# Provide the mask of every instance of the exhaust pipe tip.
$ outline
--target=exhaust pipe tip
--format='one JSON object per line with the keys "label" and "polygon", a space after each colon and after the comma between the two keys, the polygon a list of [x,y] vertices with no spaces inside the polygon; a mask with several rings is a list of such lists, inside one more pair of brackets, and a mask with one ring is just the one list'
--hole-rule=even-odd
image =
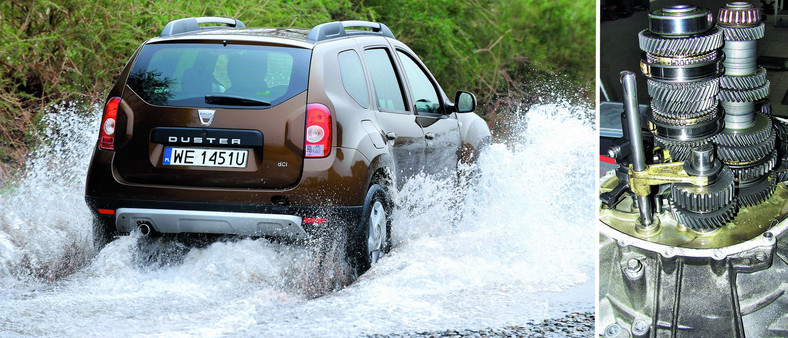
{"label": "exhaust pipe tip", "polygon": [[153,231],[151,226],[149,223],[145,222],[146,223],[140,223],[138,227],[140,231],[143,236],[147,236],[151,234],[152,230]]}

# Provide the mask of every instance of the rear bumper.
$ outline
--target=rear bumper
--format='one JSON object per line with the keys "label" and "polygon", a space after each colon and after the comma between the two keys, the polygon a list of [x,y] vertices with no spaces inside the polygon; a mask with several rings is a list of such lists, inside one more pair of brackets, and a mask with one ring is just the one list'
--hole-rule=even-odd
{"label": "rear bumper", "polygon": [[[173,201],[123,199],[86,196],[86,202],[96,217],[102,219],[106,225],[113,224],[118,232],[125,233],[137,228],[141,223],[147,223],[155,230],[162,233],[197,233],[276,237],[292,239],[305,239],[318,227],[322,228],[326,224],[304,222],[306,218],[321,219],[339,230],[343,227],[354,226],[360,219],[363,210],[362,206],[331,207],[291,206],[219,203],[208,203]],[[99,213],[99,209],[111,210],[113,214]]]}
{"label": "rear bumper", "polygon": [[306,239],[308,235],[302,226],[302,217],[291,215],[228,212],[156,209],[127,208],[116,209],[115,223],[118,230],[122,232],[130,232],[142,224],[147,224],[159,233],[197,233],[228,234],[252,236],[266,236],[281,237],[293,239]]}

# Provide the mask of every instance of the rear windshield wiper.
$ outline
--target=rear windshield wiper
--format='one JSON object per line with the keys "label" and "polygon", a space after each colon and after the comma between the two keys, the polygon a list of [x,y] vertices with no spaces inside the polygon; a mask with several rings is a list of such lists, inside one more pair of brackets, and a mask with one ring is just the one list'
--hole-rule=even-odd
{"label": "rear windshield wiper", "polygon": [[205,98],[205,103],[210,104],[226,105],[243,106],[271,106],[270,102],[249,98],[236,96],[218,95],[206,95]]}

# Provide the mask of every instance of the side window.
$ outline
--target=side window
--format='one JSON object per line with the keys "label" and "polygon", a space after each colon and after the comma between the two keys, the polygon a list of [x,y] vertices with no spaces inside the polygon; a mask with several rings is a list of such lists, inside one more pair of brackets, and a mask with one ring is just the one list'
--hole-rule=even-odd
{"label": "side window", "polygon": [[348,50],[338,54],[338,58],[342,82],[346,91],[358,104],[364,108],[369,108],[369,97],[366,79],[359,56],[354,50]]}
{"label": "side window", "polygon": [[372,78],[378,106],[381,110],[402,111],[406,111],[401,88],[393,66],[392,61],[386,49],[379,48],[377,49],[370,49],[365,51],[365,55],[369,71]]}
{"label": "side window", "polygon": [[439,97],[435,88],[429,78],[413,59],[405,53],[398,51],[398,55],[403,66],[415,104],[417,112],[432,113],[436,114],[441,113]]}

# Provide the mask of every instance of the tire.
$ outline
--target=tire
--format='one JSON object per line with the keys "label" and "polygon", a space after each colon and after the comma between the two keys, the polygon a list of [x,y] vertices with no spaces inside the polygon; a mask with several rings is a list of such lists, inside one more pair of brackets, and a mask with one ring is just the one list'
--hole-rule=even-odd
{"label": "tire", "polygon": [[390,248],[390,227],[391,221],[390,217],[391,213],[390,203],[385,190],[379,184],[374,184],[369,190],[366,196],[361,219],[359,221],[352,241],[354,244],[351,249],[351,263],[359,276],[366,271],[388,252]]}
{"label": "tire", "polygon": [[117,236],[117,231],[114,225],[114,222],[110,219],[105,219],[101,217],[93,216],[92,229],[93,243],[96,254],[97,253]]}

